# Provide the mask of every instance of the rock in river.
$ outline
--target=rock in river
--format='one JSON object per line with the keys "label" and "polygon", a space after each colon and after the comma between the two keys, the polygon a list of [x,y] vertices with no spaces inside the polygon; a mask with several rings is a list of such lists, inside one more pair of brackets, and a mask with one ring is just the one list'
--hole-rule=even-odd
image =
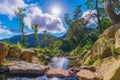
{"label": "rock in river", "polygon": [[59,68],[57,69],[52,69],[48,71],[47,71],[46,75],[48,76],[46,77],[57,77],[61,78],[66,77],[68,76],[68,72],[69,71],[65,70]]}
{"label": "rock in river", "polygon": [[48,70],[50,69],[46,66],[38,64],[25,62],[26,61],[19,61],[8,67],[9,69],[9,73],[12,74],[23,74],[21,75],[25,74],[30,75],[28,74],[32,75],[30,74],[37,75],[44,75],[44,73]]}
{"label": "rock in river", "polygon": [[77,73],[78,80],[103,80],[99,73],[95,73],[88,70],[81,70],[81,71]]}
{"label": "rock in river", "polygon": [[75,76],[77,72],[76,70],[72,68],[67,70],[66,70],[59,68],[55,68],[57,69],[52,69],[46,72],[46,76],[49,77],[60,77],[58,78],[68,77]]}

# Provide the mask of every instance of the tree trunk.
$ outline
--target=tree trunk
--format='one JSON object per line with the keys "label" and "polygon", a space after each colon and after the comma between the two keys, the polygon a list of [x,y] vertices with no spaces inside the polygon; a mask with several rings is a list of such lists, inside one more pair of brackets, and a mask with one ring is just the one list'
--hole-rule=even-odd
{"label": "tree trunk", "polygon": [[96,7],[97,13],[97,17],[99,28],[99,32],[101,35],[102,31],[102,30],[100,18],[100,14],[98,6],[98,0],[96,0]]}
{"label": "tree trunk", "polygon": [[25,47],[25,43],[24,34],[24,27],[23,26],[21,27],[22,31],[22,38],[21,36],[22,40],[21,38],[22,42],[22,46]]}
{"label": "tree trunk", "polygon": [[120,23],[120,16],[117,15],[114,10],[112,6],[112,4],[110,4],[111,0],[104,0],[104,8],[107,15],[112,24],[115,24]]}

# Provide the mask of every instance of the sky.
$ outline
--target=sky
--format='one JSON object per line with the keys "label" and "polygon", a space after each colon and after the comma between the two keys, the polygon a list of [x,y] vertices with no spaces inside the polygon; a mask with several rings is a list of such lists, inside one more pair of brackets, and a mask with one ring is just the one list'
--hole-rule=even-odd
{"label": "sky", "polygon": [[[20,27],[19,22],[15,14],[15,11],[17,11],[17,8],[20,7],[24,9],[24,13],[26,14],[24,18],[25,28],[25,34],[27,35],[33,33],[33,29],[32,31],[31,26],[33,24],[38,24],[39,28],[39,33],[41,33],[46,30],[48,32],[58,37],[59,37],[65,34],[67,30],[68,27],[67,26],[65,23],[64,18],[64,14],[69,13],[72,18],[73,12],[74,12],[77,5],[82,5],[82,9],[84,13],[83,16],[84,18],[89,11],[86,11],[86,6],[84,4],[86,0],[0,0],[0,39],[7,38],[17,35],[19,35],[21,34],[21,30]],[[87,20],[88,16],[86,19]],[[93,12],[95,12],[94,10]]]}

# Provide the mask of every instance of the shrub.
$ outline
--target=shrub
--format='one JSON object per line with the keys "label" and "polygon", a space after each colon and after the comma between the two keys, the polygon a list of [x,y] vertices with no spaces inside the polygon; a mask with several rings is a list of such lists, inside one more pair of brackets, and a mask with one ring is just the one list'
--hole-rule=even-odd
{"label": "shrub", "polygon": [[115,51],[115,44],[111,45],[110,47],[112,55],[113,56],[115,57],[117,55]]}
{"label": "shrub", "polygon": [[92,59],[88,59],[88,65],[92,65],[94,62],[94,60]]}

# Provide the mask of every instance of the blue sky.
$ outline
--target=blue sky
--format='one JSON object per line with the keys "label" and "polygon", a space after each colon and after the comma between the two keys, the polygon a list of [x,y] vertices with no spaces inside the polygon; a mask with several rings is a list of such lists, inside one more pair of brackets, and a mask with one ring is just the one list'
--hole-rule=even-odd
{"label": "blue sky", "polygon": [[[71,17],[72,16],[75,9],[77,5],[82,5],[82,9],[84,13],[86,10],[86,8],[84,4],[86,0],[0,0],[0,39],[5,38],[7,38],[12,37],[12,36],[21,34],[21,31],[19,26],[19,22],[15,15],[16,14],[14,14],[18,7],[21,7],[25,9],[25,11],[24,11],[26,15],[24,19],[25,25],[25,32],[26,34],[30,34],[33,33],[32,28],[31,30],[31,25],[34,24],[38,24],[39,26],[39,33],[40,33],[45,30],[46,30],[51,33],[55,35],[56,36],[61,36],[66,33],[67,27],[67,26],[64,21],[64,14],[67,13],[69,13]],[[57,7],[57,11],[59,9],[59,15],[52,12],[55,7]],[[56,10],[55,8],[54,12],[55,10]]]}

